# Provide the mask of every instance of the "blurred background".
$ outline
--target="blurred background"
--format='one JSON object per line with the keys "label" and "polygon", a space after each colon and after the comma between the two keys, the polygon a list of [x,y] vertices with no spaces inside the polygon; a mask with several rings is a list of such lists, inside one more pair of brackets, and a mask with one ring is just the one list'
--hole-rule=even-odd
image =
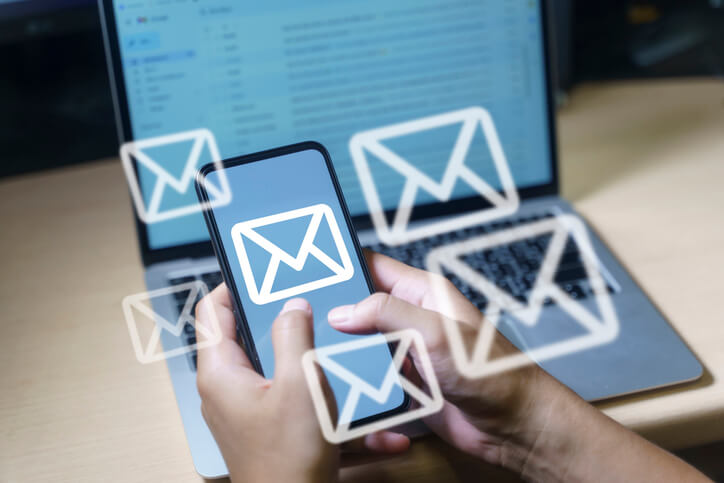
{"label": "blurred background", "polygon": [[[0,177],[91,161],[116,155],[118,145],[96,0],[0,0],[0,60],[2,67],[0,78]],[[604,2],[558,0],[553,2],[551,25],[554,32],[558,96],[559,104],[565,104],[566,94],[575,84],[587,81],[665,77],[724,76],[724,0],[611,0]]]}
{"label": "blurred background", "polygon": [[[97,2],[93,0],[0,0],[0,178],[15,177],[29,173],[118,156],[118,142]],[[551,0],[550,28],[553,40],[551,45],[558,105],[565,109],[570,91],[582,83],[627,81],[639,79],[713,77],[724,79],[724,0],[610,0],[603,2],[579,0]],[[710,475],[722,475],[724,441],[681,451],[676,453]],[[635,142],[613,150],[599,153],[597,158],[606,158],[624,152],[633,159],[640,153]],[[601,177],[606,166],[590,173],[592,163],[583,163],[567,178],[572,179],[584,173],[591,179]],[[675,119],[693,132],[697,131],[699,118],[693,116]],[[125,255],[135,258],[134,236],[124,231],[123,245],[129,247]],[[655,139],[675,131],[667,123],[651,128]],[[30,244],[19,251],[23,263],[37,256]],[[658,151],[649,147],[647,138],[643,144],[648,159],[656,158]],[[69,217],[52,220],[58,232],[62,232]],[[630,110],[646,122],[660,112],[653,108],[648,117]],[[682,103],[682,109],[701,106],[700,97],[695,97],[693,104]],[[569,138],[590,130],[591,124],[583,124]],[[601,180],[579,184],[579,190],[588,190]],[[127,204],[114,211],[131,217]],[[648,271],[663,279],[671,275],[667,272],[656,272]],[[137,276],[138,267],[132,266],[125,273]],[[702,424],[695,419],[692,431],[701,430]],[[120,260],[114,251],[116,244],[105,250]],[[71,234],[67,234],[67,243],[77,243]],[[689,262],[682,256],[675,268]],[[40,203],[32,209],[43,210],[47,205]],[[8,214],[14,209],[11,202],[6,204]],[[606,103],[611,98],[603,96],[597,102]],[[6,287],[18,282],[11,276]],[[659,94],[651,94],[655,104]],[[721,104],[721,95],[713,101]],[[602,136],[595,131],[591,138]],[[581,150],[582,142],[573,147]],[[25,186],[10,189],[24,190]]]}

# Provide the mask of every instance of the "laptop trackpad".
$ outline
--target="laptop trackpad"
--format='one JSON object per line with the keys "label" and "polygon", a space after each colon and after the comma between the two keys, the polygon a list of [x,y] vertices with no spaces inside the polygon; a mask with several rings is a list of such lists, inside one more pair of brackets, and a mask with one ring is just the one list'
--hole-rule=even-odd
{"label": "laptop trackpad", "polygon": [[590,332],[568,313],[556,305],[549,305],[544,308],[534,324],[528,324],[516,317],[515,311],[501,313],[498,325],[498,330],[520,350],[529,353],[533,359],[537,359],[535,350],[557,344],[578,340],[591,334]]}

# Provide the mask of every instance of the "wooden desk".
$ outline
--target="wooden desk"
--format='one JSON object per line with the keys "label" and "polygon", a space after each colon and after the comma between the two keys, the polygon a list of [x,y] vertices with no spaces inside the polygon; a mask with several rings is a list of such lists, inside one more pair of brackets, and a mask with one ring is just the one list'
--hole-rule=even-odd
{"label": "wooden desk", "polygon": [[[197,481],[164,363],[143,366],[135,360],[120,305],[124,296],[144,289],[128,195],[117,159],[0,182],[0,250],[4,275],[0,283],[0,302],[3,332],[0,341],[0,481]],[[709,372],[701,382],[681,388],[659,391],[602,404],[602,408],[616,419],[671,449],[724,439],[724,312],[721,307],[724,263],[724,84],[716,81],[678,81],[581,87],[560,115],[563,191],[603,236],[699,356]],[[479,465],[431,438],[417,444],[410,454],[379,464],[354,467],[343,472],[348,481],[481,481]]]}

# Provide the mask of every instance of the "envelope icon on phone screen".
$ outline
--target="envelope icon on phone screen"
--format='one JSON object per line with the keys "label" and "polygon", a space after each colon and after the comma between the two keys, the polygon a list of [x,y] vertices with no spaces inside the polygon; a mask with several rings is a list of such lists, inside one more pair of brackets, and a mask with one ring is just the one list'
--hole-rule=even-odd
{"label": "envelope icon on phone screen", "polygon": [[[553,217],[516,226],[434,249],[427,255],[426,269],[439,274],[450,273],[464,281],[488,300],[484,313],[485,322],[479,330],[471,352],[467,350],[458,322],[444,317],[443,321],[453,358],[460,373],[473,379],[515,368],[533,361],[540,362],[609,343],[619,334],[619,322],[600,263],[595,253],[584,224],[574,215],[560,214]],[[550,237],[535,280],[525,302],[518,300],[465,261],[467,257],[510,243],[543,237]],[[532,328],[541,322],[546,300],[552,301],[564,315],[580,328],[572,336],[527,349],[523,352],[489,359],[493,334],[504,313],[511,315],[511,319],[520,324],[521,329]],[[564,253],[569,242],[575,245],[586,277],[584,281],[591,296],[575,300],[556,283],[555,278],[562,263]],[[453,307],[445,307],[446,300],[438,300],[442,313],[454,313]],[[444,290],[433,291],[442,294]],[[547,323],[555,322],[548,318]]]}
{"label": "envelope icon on phone screen", "polygon": [[[483,223],[514,213],[519,207],[519,198],[491,115],[481,107],[472,107],[427,117],[357,133],[350,139],[349,148],[378,238],[387,245],[397,245]],[[388,140],[428,132],[436,129],[459,124],[460,129],[447,159],[441,160],[447,164],[441,181],[435,181],[408,160],[382,143]],[[441,221],[415,223],[413,227],[408,224],[419,192],[426,192],[441,202],[448,202],[458,181],[466,185],[487,202],[486,207],[457,216],[447,217]],[[403,190],[391,224],[387,220],[384,207],[379,194],[368,158],[369,153],[405,178]],[[486,180],[474,171],[475,162],[468,155],[476,133],[482,133],[502,189],[502,196],[491,184],[495,179]]]}
{"label": "envelope icon on phone screen", "polygon": [[[231,202],[231,192],[225,172],[222,168],[220,154],[212,133],[204,128],[124,143],[120,150],[120,155],[138,217],[144,222],[150,224],[172,219],[213,208],[226,205]],[[199,168],[211,161],[217,166],[218,181],[212,183],[207,176],[201,180],[210,200],[199,203],[194,188],[194,180]],[[153,178],[149,180],[145,176],[141,177],[141,170]]]}
{"label": "envelope icon on phone screen", "polygon": [[[249,296],[254,303],[261,305],[281,300],[349,280],[354,275],[354,268],[339,227],[331,207],[325,204],[319,204],[237,223],[231,228],[231,235]],[[290,286],[284,285],[285,280],[278,280],[280,267],[298,272],[303,280]],[[247,243],[255,245],[271,256],[265,266],[259,267],[259,260],[250,258]],[[285,230],[285,225],[290,226],[297,222],[297,234],[304,235],[296,238]],[[300,220],[307,223],[301,232],[298,228]],[[289,245],[289,240],[301,240],[296,245]],[[323,233],[327,235],[327,239],[322,241]],[[272,235],[267,234],[269,228],[273,231]]]}
{"label": "envelope icon on phone screen", "polygon": [[[433,414],[442,409],[444,401],[423,338],[417,330],[406,329],[400,331],[359,337],[355,340],[313,349],[306,352],[302,359],[303,370],[323,435],[329,442],[336,444],[408,422]],[[386,351],[393,346],[392,359],[381,382],[372,384],[337,361],[334,357],[383,345]],[[382,405],[389,400],[395,389],[400,387],[414,405],[413,409],[350,427],[362,396]],[[321,378],[322,371],[339,379],[349,387],[338,412],[330,403],[326,397]],[[425,384],[412,382],[402,373],[403,362],[411,350],[415,351],[416,368]]]}

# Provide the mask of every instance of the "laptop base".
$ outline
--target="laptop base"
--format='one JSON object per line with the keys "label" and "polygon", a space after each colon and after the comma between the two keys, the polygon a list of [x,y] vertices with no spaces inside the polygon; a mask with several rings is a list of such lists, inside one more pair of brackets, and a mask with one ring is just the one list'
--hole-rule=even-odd
{"label": "laptop base", "polygon": [[[704,370],[696,358],[633,279],[593,231],[589,229],[591,242],[604,270],[606,280],[613,287],[611,295],[620,323],[620,332],[613,342],[587,350],[544,361],[540,365],[548,372],[589,402],[697,380]],[[194,364],[190,363],[188,357],[177,357],[166,360],[195,466],[200,475],[206,478],[216,478],[228,475],[226,466],[219,450],[200,412],[200,400],[196,387]],[[154,265],[147,270],[146,279],[149,290],[168,286],[170,280],[181,275],[201,278],[201,274],[218,271],[218,267],[213,257],[195,260],[187,259]],[[565,336],[557,321],[561,314],[552,307],[544,309],[542,329],[528,333],[503,332],[521,349],[544,341]],[[575,213],[571,205],[561,198],[552,196],[523,202],[515,217],[533,217],[543,213]],[[173,318],[177,314],[171,299],[167,301],[155,301],[154,310]],[[357,233],[363,246],[375,246],[378,242],[373,231],[367,230]],[[165,350],[185,343],[166,332],[161,340]],[[422,434],[420,425],[410,428],[414,436]],[[583,301],[590,305],[594,301]]]}

